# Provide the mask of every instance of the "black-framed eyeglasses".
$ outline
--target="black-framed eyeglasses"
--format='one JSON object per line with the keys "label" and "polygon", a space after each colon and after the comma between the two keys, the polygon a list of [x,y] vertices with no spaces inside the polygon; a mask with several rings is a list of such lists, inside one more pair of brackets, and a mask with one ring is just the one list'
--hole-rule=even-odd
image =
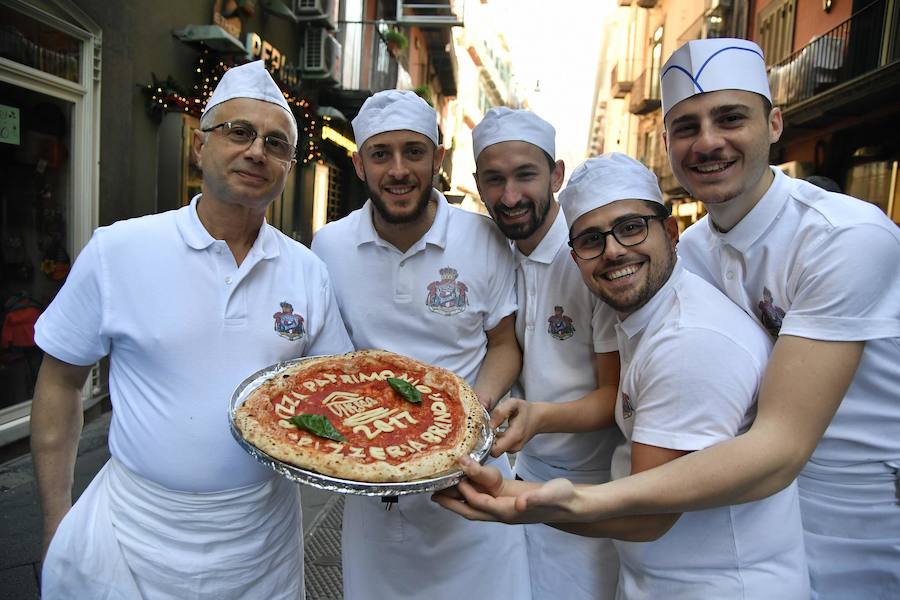
{"label": "black-framed eyeglasses", "polygon": [[669,216],[657,215],[642,215],[627,219],[618,223],[608,231],[588,231],[570,239],[568,243],[578,258],[589,261],[602,255],[605,249],[607,236],[612,235],[621,246],[626,247],[638,245],[647,239],[649,231],[649,221],[654,220],[664,221]]}
{"label": "black-framed eyeglasses", "polygon": [[[227,140],[238,147],[247,148],[259,137],[258,132],[248,123],[227,121],[200,131],[208,133],[221,128],[222,133]],[[293,159],[296,153],[296,147],[290,144],[287,140],[271,135],[263,136],[265,154],[270,157],[282,161],[289,161]]]}

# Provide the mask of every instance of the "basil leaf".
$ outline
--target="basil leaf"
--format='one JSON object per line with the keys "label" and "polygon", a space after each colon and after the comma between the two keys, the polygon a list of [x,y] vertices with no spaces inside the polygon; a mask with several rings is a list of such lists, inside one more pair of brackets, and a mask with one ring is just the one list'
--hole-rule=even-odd
{"label": "basil leaf", "polygon": [[330,439],[335,441],[346,442],[347,440],[341,433],[336,430],[326,416],[315,414],[299,414],[293,416],[288,420],[296,426],[301,429],[323,438]]}
{"label": "basil leaf", "polygon": [[419,404],[422,400],[421,393],[412,385],[407,381],[397,378],[387,377],[387,381],[393,389],[397,391],[404,399],[412,403]]}

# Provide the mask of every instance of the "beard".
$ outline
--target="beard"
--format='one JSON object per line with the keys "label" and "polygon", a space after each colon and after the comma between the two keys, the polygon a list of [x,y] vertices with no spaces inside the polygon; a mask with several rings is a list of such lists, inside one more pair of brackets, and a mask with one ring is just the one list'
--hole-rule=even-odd
{"label": "beard", "polygon": [[[643,285],[624,294],[610,295],[604,292],[601,286],[590,286],[601,300],[619,313],[630,314],[641,308],[660,290],[670,277],[676,262],[676,254],[673,246],[671,251],[666,255],[664,262],[655,264],[652,262],[646,263],[650,270]],[[604,267],[605,271],[618,265],[607,263]],[[623,266],[629,261],[622,261]]]}
{"label": "beard", "polygon": [[372,187],[367,180],[366,185],[368,189],[369,197],[382,220],[390,224],[401,224],[412,223],[418,221],[426,211],[431,195],[431,187],[425,188],[415,203],[410,213],[400,213],[392,212],[377,190]]}
{"label": "beard", "polygon": [[[499,203],[495,205],[493,209],[488,210],[495,223],[502,233],[510,240],[519,240],[528,238],[544,223],[552,202],[552,193],[548,188],[548,195],[543,205],[530,200],[523,200],[513,207],[501,207]],[[530,209],[530,218],[526,223],[512,224],[505,223],[497,216],[507,210],[519,210],[522,209]]]}

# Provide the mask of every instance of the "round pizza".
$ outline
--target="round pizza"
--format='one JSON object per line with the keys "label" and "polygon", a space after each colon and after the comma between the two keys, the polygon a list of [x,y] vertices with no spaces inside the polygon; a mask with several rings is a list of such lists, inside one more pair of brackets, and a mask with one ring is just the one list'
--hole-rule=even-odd
{"label": "round pizza", "polygon": [[364,350],[341,355],[318,357],[300,362],[274,374],[255,389],[235,412],[235,425],[245,440],[272,457],[285,463],[334,477],[365,482],[406,482],[433,477],[456,469],[458,457],[470,453],[478,442],[486,416],[473,390],[460,378],[450,371],[382,350]]}

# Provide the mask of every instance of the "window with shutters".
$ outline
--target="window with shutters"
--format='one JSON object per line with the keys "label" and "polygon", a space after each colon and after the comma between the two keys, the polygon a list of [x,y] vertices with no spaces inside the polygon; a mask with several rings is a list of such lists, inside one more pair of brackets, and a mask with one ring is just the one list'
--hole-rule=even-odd
{"label": "window with shutters", "polygon": [[793,42],[794,22],[796,0],[773,0],[759,13],[758,32],[758,40],[764,52],[767,65],[771,65],[782,61],[791,54]]}

